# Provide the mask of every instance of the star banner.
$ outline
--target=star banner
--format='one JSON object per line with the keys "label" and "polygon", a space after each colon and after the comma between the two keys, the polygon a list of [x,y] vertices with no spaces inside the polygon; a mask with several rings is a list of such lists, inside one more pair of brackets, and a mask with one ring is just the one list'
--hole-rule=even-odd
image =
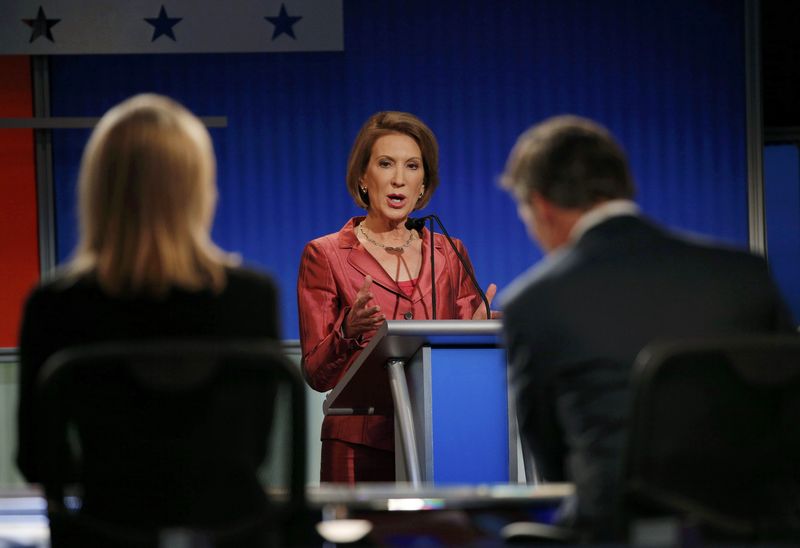
{"label": "star banner", "polygon": [[0,3],[0,54],[46,55],[51,54],[108,54],[336,51],[343,51],[343,0],[19,0]]}

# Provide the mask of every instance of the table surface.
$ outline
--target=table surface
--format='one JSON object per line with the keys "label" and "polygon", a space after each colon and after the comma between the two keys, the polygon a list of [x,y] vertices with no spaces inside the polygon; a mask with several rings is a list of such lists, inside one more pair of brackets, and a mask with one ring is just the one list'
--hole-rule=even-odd
{"label": "table surface", "polygon": [[[385,512],[459,510],[520,507],[552,506],[575,491],[572,484],[556,483],[537,485],[515,485],[425,486],[417,488],[402,484],[364,484],[354,487],[326,485],[322,486],[309,486],[307,493],[309,506],[313,509],[323,510],[334,505],[356,511]],[[0,545],[4,540],[38,548],[49,546],[49,532],[46,514],[46,503],[38,486],[6,489],[0,488]]]}

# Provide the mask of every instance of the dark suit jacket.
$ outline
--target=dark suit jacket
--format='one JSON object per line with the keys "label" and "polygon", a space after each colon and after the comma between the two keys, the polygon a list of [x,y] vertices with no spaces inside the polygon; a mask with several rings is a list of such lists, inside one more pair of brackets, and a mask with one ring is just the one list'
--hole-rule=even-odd
{"label": "dark suit jacket", "polygon": [[[423,228],[421,235],[423,261],[417,284],[418,289],[409,298],[356,238],[354,228],[364,217],[350,219],[339,231],[309,242],[303,251],[297,285],[303,373],[310,386],[319,392],[332,389],[354,361],[368,341],[366,336],[361,346],[340,336],[342,324],[367,274],[373,278],[372,292],[376,303],[388,319],[403,319],[408,312],[415,319],[432,319],[431,300],[432,275],[430,270],[429,231]],[[471,319],[481,300],[453,250],[442,235],[434,234],[434,245],[436,276],[437,319]],[[341,440],[392,451],[394,445],[393,418],[381,416],[326,416],[323,422],[321,438]],[[461,254],[469,262],[467,251],[458,239],[453,239]]]}
{"label": "dark suit jacket", "polygon": [[[29,482],[40,481],[36,448],[37,423],[34,411],[34,390],[37,376],[46,360],[57,351],[69,347],[99,342],[168,338],[258,338],[279,339],[276,289],[272,281],[264,275],[241,268],[228,269],[228,280],[223,292],[171,290],[162,298],[121,298],[108,296],[89,275],[74,281],[60,277],[37,288],[30,295],[25,306],[20,339],[20,390],[18,420],[18,467]],[[215,501],[228,500],[225,509],[237,516],[240,505],[257,504],[264,495],[252,489],[255,469],[265,456],[269,424],[265,424],[263,440],[243,439],[255,430],[248,426],[260,421],[258,409],[249,409],[241,417],[231,418],[231,426],[230,447],[221,448],[229,454],[248,454],[249,477],[232,477],[231,469],[215,471],[212,457],[197,455],[185,459],[187,474],[194,473],[197,481],[171,488],[186,490],[186,507],[160,506],[181,496],[173,491],[170,497],[159,497],[160,490],[167,488],[172,469],[168,464],[179,458],[181,441],[190,435],[174,413],[169,420],[158,421],[159,412],[181,413],[181,400],[175,400],[145,411],[140,424],[159,425],[145,432],[140,428],[129,431],[114,430],[107,417],[97,416],[97,428],[110,432],[107,450],[102,454],[119,456],[93,465],[82,473],[82,481],[97,487],[88,490],[86,503],[97,514],[107,511],[115,517],[123,515],[140,525],[155,517],[165,520],[192,512],[199,516],[206,506],[217,510],[209,519],[226,520]],[[156,445],[160,443],[161,456],[148,463],[132,462],[126,458],[125,446],[143,441]],[[119,410],[134,424],[138,423],[129,415],[141,411]],[[99,394],[97,400],[110,400],[111,395]],[[187,400],[185,409],[193,408]]]}
{"label": "dark suit jacket", "polygon": [[623,450],[629,397],[629,374],[636,355],[644,346],[655,339],[753,332],[793,331],[793,323],[762,259],[744,252],[709,246],[671,235],[643,218],[628,215],[613,217],[588,230],[574,245],[554,253],[517,280],[502,296],[506,341],[522,436],[533,453],[538,472],[548,481],[574,481],[577,491],[577,504],[564,518],[567,524],[586,531],[595,538],[609,537]]}

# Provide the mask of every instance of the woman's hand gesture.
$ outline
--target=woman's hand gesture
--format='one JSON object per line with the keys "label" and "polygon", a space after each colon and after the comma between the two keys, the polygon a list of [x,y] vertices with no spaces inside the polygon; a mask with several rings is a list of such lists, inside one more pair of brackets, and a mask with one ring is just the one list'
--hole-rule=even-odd
{"label": "woman's hand gesture", "polygon": [[[473,315],[473,320],[483,320],[487,319],[486,312],[486,308],[482,301]],[[485,292],[486,298],[490,306],[497,291],[497,287],[495,283],[491,283]],[[491,311],[491,319],[499,319],[502,315],[499,311],[495,311],[490,309]]]}
{"label": "woman's hand gesture", "polygon": [[368,306],[373,297],[370,289],[372,282],[371,276],[367,275],[345,320],[343,327],[343,332],[346,338],[358,338],[366,333],[374,331],[385,319],[384,315],[380,313],[380,307],[376,305]]}

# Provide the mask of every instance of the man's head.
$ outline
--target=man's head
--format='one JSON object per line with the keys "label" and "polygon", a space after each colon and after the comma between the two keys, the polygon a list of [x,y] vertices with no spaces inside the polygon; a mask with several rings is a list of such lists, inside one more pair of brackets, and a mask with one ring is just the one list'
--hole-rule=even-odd
{"label": "man's head", "polygon": [[565,244],[568,240],[570,230],[583,213],[606,201],[614,199],[632,199],[636,192],[624,151],[607,130],[591,120],[570,115],[551,118],[531,128],[521,135],[511,152],[500,184],[510,192],[517,202],[520,216],[525,223],[531,235],[547,253]]}

